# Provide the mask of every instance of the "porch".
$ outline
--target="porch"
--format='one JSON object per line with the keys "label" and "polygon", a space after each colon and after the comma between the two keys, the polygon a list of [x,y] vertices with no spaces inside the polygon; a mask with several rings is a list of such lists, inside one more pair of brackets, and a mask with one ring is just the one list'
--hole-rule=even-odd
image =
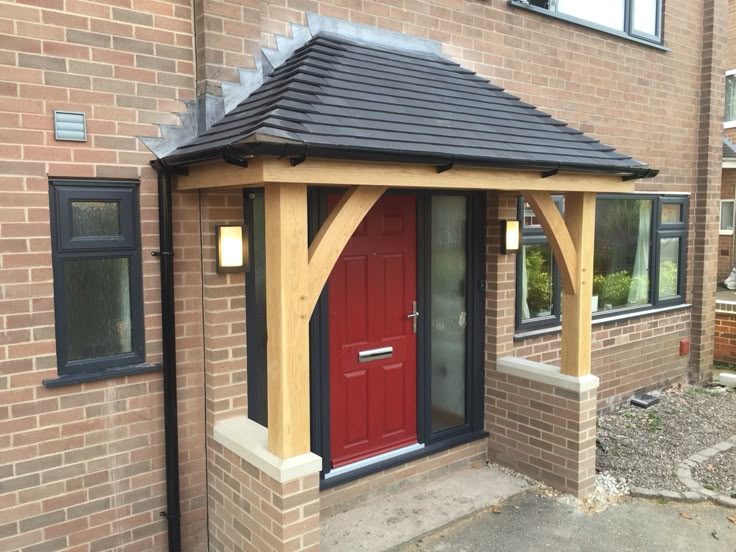
{"label": "porch", "polygon": [[[577,496],[587,493],[594,475],[596,378],[590,375],[592,268],[596,194],[633,191],[633,179],[657,174],[641,164],[565,126],[442,58],[362,45],[319,35],[287,59],[256,92],[209,131],[165,157],[162,167],[177,191],[242,198],[243,190],[263,190],[266,344],[265,389],[247,388],[250,397],[264,391],[267,401],[267,428],[251,419],[241,390],[243,368],[230,361],[223,373],[208,371],[209,478],[214,500],[214,536],[227,549],[306,549],[318,546],[323,489],[482,438],[478,432],[491,429],[489,448],[494,457]],[[479,240],[481,254],[467,253],[464,263],[481,267],[477,297],[464,299],[478,314],[462,309],[464,336],[480,332],[479,356],[466,355],[464,422],[468,429],[443,441],[431,428],[422,434],[421,380],[432,368],[402,356],[403,416],[400,440],[393,429],[365,448],[351,454],[334,446],[341,434],[333,428],[325,446],[325,416],[334,419],[337,402],[355,402],[350,394],[336,395],[333,379],[319,395],[312,351],[320,340],[335,340],[331,332],[309,327],[321,300],[326,310],[326,286],[360,225],[390,194],[442,194],[464,192],[468,211],[476,196],[494,198],[500,193],[523,195],[543,227],[559,267],[564,295],[560,368],[504,357],[502,349],[483,350],[489,335],[510,334],[514,329],[498,327],[491,302],[504,295],[504,283],[494,269],[508,257],[501,249],[501,222],[516,219],[491,206],[467,229],[466,238]],[[331,121],[354,121],[351,128],[328,128],[316,119],[333,97],[342,106],[345,83],[332,74],[318,72],[325,61],[339,67],[360,65],[369,74],[392,75],[392,88],[366,82],[374,91],[371,114],[343,113]],[[430,305],[416,294],[419,307],[402,304],[395,323],[405,338],[395,351],[421,350],[416,341],[432,339],[415,322]],[[411,116],[404,117],[392,110],[380,111],[374,106],[396,104],[402,90],[423,96],[422,105],[408,105]],[[316,191],[333,197],[332,207],[310,222],[310,194]],[[321,75],[319,100],[305,100],[300,86],[314,77],[312,70]],[[349,411],[356,425],[372,422],[370,405]],[[515,434],[509,424],[523,416],[534,427],[528,435]],[[434,93],[417,92],[415,79],[426,78],[431,67]],[[243,211],[234,208],[225,223],[243,221]],[[565,216],[559,212],[552,194],[565,196]],[[464,272],[461,285],[467,292],[476,282]],[[375,138],[359,126],[383,125]],[[330,353],[327,363],[330,376],[340,365]],[[431,118],[436,109],[444,112],[444,123],[437,125]],[[472,92],[458,103],[453,96],[463,90]],[[289,98],[289,102],[269,104],[271,97]],[[485,124],[468,121],[468,109]],[[384,409],[396,400],[393,395],[378,406]],[[413,219],[400,228],[421,228]],[[470,146],[452,138],[459,131]],[[403,281],[421,280],[410,271]],[[425,96],[435,99],[434,109],[427,106]],[[435,249],[429,241],[425,248],[431,257]],[[516,118],[524,121],[520,128],[513,129]],[[385,350],[368,344],[366,351]],[[501,146],[500,136],[514,146]],[[406,71],[396,72],[397,59]],[[422,126],[424,137],[411,130]],[[405,128],[390,127],[398,119]],[[237,276],[222,276],[238,284]],[[330,309],[326,322],[336,318]],[[361,387],[360,398],[370,394]]]}

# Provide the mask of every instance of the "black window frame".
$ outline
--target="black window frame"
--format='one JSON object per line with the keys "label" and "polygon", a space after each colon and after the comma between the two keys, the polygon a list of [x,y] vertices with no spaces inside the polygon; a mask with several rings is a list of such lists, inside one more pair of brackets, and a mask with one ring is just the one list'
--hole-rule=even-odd
{"label": "black window frame", "polygon": [[[633,193],[631,194],[598,194],[596,200],[647,199],[652,201],[650,242],[649,293],[650,302],[645,304],[594,312],[592,316],[594,322],[611,318],[618,318],[624,315],[634,315],[684,304],[686,287],[689,199],[687,195],[645,193]],[[560,312],[562,300],[560,277],[556,264],[553,264],[553,316],[525,320],[521,320],[521,280],[523,256],[521,250],[517,253],[516,268],[515,331],[517,335],[540,330],[560,328],[561,322]],[[659,299],[660,242],[661,238],[680,238],[678,265],[678,292],[675,296]],[[517,202],[517,210],[522,236],[520,247],[548,242],[541,228],[525,229],[524,222],[524,198],[519,196]],[[663,205],[674,205],[680,206],[681,220],[675,223],[661,223]],[[564,208],[564,201],[556,197],[556,201],[562,212]]]}
{"label": "black window frame", "polygon": [[559,11],[555,8],[556,0],[530,0],[526,2],[522,0],[508,0],[509,4],[514,7],[522,8],[582,26],[659,48],[663,48],[664,12],[664,0],[656,0],[656,11],[655,15],[656,21],[656,34],[652,35],[644,32],[637,32],[633,27],[633,6],[637,0],[624,0],[624,13],[623,30],[610,27]]}
{"label": "black window frame", "polygon": [[[49,387],[70,383],[100,379],[108,373],[109,377],[156,370],[158,365],[142,365],[145,359],[145,336],[143,302],[142,261],[140,229],[139,181],[117,180],[50,179],[49,183],[55,323],[58,380],[45,380],[43,384]],[[129,273],[131,320],[131,351],[114,355],[73,360],[67,359],[67,306],[65,291],[64,261],[75,260],[106,259],[127,257],[129,264]],[[120,236],[85,238],[73,238],[71,232],[71,203],[76,200],[89,201],[111,201],[120,205]],[[120,368],[131,368],[127,373]]]}

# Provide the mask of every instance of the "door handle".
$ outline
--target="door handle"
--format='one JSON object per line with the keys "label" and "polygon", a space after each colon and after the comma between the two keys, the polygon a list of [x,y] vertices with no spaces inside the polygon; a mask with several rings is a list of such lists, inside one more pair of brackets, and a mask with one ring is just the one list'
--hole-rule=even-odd
{"label": "door handle", "polygon": [[417,302],[413,300],[412,305],[412,312],[407,315],[407,319],[408,318],[412,319],[412,329],[414,334],[418,333],[417,332],[417,320],[419,316],[419,312],[417,310]]}

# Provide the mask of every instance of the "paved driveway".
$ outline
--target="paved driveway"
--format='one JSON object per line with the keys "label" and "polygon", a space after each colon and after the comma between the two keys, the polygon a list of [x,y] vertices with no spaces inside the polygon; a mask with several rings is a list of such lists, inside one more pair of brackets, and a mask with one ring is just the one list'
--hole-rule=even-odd
{"label": "paved driveway", "polygon": [[[534,552],[538,551],[633,552],[736,552],[736,525],[728,520],[728,516],[736,518],[736,510],[705,504],[665,503],[636,499],[611,507],[602,513],[585,514],[555,498],[541,497],[528,493],[513,498],[503,505],[499,514],[488,510],[452,524],[421,539],[395,548],[395,552]],[[679,513],[686,513],[691,519],[683,518]]]}

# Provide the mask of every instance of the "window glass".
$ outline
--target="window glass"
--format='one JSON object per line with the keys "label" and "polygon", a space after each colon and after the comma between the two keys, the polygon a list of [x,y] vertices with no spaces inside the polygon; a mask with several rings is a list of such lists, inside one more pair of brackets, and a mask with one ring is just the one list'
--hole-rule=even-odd
{"label": "window glass", "polygon": [[635,305],[642,305],[650,302],[649,287],[652,200],[614,199],[599,199],[597,203],[594,258],[593,303],[597,310],[610,310]]}
{"label": "window glass", "polygon": [[57,369],[61,377],[95,372],[102,374],[111,368],[134,366],[145,361],[142,276],[138,203],[138,182],[132,181],[52,179],[50,183],[50,201]]}
{"label": "window glass", "polygon": [[67,360],[71,361],[115,355],[132,351],[130,283],[130,266],[128,257],[107,259],[103,258],[63,260],[64,282],[64,299],[66,303],[67,343]]}
{"label": "window glass", "polygon": [[733,231],[734,227],[734,201],[722,201],[720,211],[720,230],[729,233]]}
{"label": "window glass", "polygon": [[267,354],[266,299],[265,238],[265,222],[264,195],[262,190],[245,192],[245,208],[246,225],[250,228],[249,237],[249,269],[245,276],[246,294],[246,324],[248,401],[248,415],[250,419],[266,427],[268,426],[267,402]]}
{"label": "window glass", "polygon": [[467,199],[463,196],[433,196],[431,208],[431,346],[431,426],[433,432],[458,426],[465,422],[465,398],[467,304],[466,291],[467,262],[466,251]]}
{"label": "window glass", "polygon": [[551,315],[553,307],[553,255],[551,247],[547,244],[539,244],[535,245],[523,245],[521,252],[522,256],[521,313],[522,321]]}
{"label": "window glass", "polygon": [[557,5],[558,11],[581,19],[621,31],[625,30],[624,29],[625,0],[558,0]]}
{"label": "window glass", "polygon": [[87,237],[118,236],[121,234],[120,223],[119,203],[112,201],[71,201],[71,231],[72,237]]}
{"label": "window glass", "polygon": [[660,224],[671,224],[680,223],[682,220],[682,205],[679,203],[663,203],[661,209],[661,217]]}
{"label": "window glass", "polygon": [[646,34],[652,36],[657,36],[657,30],[658,0],[632,0],[632,32],[639,34]]}
{"label": "window glass", "polygon": [[726,75],[725,108],[725,115],[724,119],[727,123],[736,120],[736,74]]}
{"label": "window glass", "polygon": [[674,297],[678,295],[679,265],[681,238],[677,237],[660,239],[660,255],[659,278],[659,299]]}

